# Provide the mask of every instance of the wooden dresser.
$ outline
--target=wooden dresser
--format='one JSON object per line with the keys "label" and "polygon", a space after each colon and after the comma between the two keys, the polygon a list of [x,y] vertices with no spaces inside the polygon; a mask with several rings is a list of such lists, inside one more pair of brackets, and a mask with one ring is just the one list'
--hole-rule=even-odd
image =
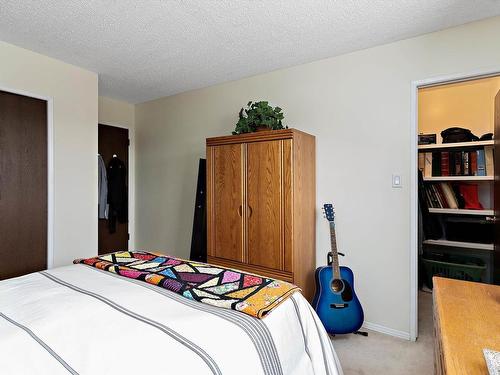
{"label": "wooden dresser", "polygon": [[482,350],[485,348],[500,351],[500,286],[435,277],[433,283],[435,346],[435,366],[437,374],[462,375],[488,374],[487,368]]}
{"label": "wooden dresser", "polygon": [[294,129],[266,131],[233,136],[226,136],[207,139],[207,232],[208,262],[294,283],[301,287],[306,298],[311,301],[314,291],[315,246],[315,137]]}

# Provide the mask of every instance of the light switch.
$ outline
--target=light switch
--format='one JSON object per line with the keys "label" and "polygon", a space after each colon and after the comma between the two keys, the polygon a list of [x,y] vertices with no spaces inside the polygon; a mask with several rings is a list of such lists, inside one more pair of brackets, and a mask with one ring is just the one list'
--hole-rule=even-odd
{"label": "light switch", "polygon": [[392,175],[392,187],[395,188],[402,188],[402,180],[400,175]]}

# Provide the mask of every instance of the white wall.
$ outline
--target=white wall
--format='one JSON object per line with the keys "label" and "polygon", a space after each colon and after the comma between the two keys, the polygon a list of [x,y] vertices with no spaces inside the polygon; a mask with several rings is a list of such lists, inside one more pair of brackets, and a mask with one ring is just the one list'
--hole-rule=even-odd
{"label": "white wall", "polygon": [[97,155],[98,81],[96,74],[62,62],[0,41],[0,88],[4,90],[22,91],[52,99],[53,111],[54,190],[55,194],[54,209],[53,266],[70,264],[74,258],[97,255]]}
{"label": "white wall", "polygon": [[132,104],[106,97],[99,96],[98,113],[98,119],[100,124],[110,125],[128,129],[130,142],[129,153],[129,180],[128,184],[129,188],[129,234],[130,232],[129,247],[130,250],[135,249],[135,106]]}
{"label": "white wall", "polygon": [[[410,198],[411,86],[412,81],[438,76],[500,67],[500,50],[497,46],[500,33],[500,17],[312,63],[185,93],[141,104],[136,106],[137,191],[137,226],[136,240],[139,248],[160,250],[185,257],[189,254],[198,158],[205,156],[205,137],[229,134],[234,127],[239,109],[249,100],[268,100],[284,109],[287,124],[317,136],[317,206],[330,201],[336,206],[339,249],[347,253],[342,262],[352,267],[356,275],[356,288],[365,310],[366,321],[384,326],[404,335],[410,332]],[[317,218],[317,265],[324,264],[329,245],[328,228],[318,209]],[[391,186],[392,173],[402,174],[403,188],[394,190]]]}

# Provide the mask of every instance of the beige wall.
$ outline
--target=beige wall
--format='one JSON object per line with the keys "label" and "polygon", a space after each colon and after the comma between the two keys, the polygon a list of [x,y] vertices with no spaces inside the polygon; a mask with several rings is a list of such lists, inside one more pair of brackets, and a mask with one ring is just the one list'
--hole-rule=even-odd
{"label": "beige wall", "polygon": [[[336,208],[339,249],[348,255],[341,261],[353,268],[356,275],[356,288],[365,310],[366,321],[393,329],[396,333],[407,334],[410,328],[410,204],[411,84],[413,80],[500,67],[500,49],[496,48],[500,31],[500,17],[312,63],[185,93],[141,104],[136,106],[137,190],[137,243],[140,248],[161,250],[185,257],[189,255],[198,158],[205,156],[205,137],[230,134],[236,121],[239,108],[251,100],[268,100],[284,109],[286,124],[317,136],[317,265],[324,265],[329,247],[328,226],[321,216],[319,208],[323,202],[333,202]],[[403,188],[394,190],[391,186],[392,173],[402,174]]]}
{"label": "beige wall", "polygon": [[135,106],[132,104],[106,97],[100,96],[98,104],[98,119],[100,124],[110,125],[129,129],[129,137],[130,141],[129,154],[129,230],[130,235],[129,244],[129,249],[135,249]]}
{"label": "beige wall", "polygon": [[494,126],[494,105],[495,97],[500,89],[500,77],[491,77],[482,79],[452,84],[423,88],[419,90],[419,106],[418,111],[419,127],[419,131],[426,134],[433,133],[437,133],[437,141],[439,144],[442,140],[440,133],[444,129],[455,126],[470,129],[473,133],[479,137],[484,134],[489,132],[493,132]]}
{"label": "beige wall", "polygon": [[91,256],[97,253],[97,126],[98,110],[97,106],[98,88],[98,79],[96,74],[62,62],[0,41],[0,88],[50,98],[53,104],[53,129],[54,175],[53,184],[55,195],[54,208],[53,262],[54,266],[70,264],[74,258]]}

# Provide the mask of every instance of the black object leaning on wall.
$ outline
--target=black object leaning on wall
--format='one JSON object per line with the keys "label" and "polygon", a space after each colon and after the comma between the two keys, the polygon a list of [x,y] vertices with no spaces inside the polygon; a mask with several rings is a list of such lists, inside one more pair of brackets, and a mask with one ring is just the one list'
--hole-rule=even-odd
{"label": "black object leaning on wall", "polygon": [[197,187],[194,213],[192,237],[190,260],[201,262],[206,262],[207,256],[207,237],[206,214],[206,159],[200,159],[199,163]]}

